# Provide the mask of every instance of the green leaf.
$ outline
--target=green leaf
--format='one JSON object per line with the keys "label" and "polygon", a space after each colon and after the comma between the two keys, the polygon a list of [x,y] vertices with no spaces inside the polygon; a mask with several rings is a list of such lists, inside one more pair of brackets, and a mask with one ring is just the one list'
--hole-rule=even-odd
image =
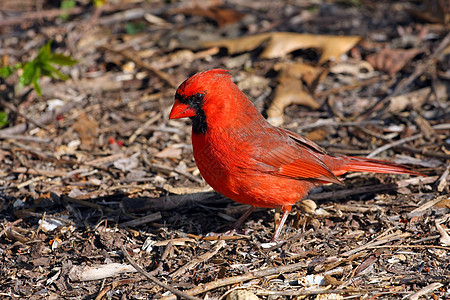
{"label": "green leaf", "polygon": [[[31,84],[32,84],[38,95],[41,96],[42,92],[40,85],[40,78],[43,76],[47,76],[51,78],[65,80],[69,78],[69,76],[63,73],[54,66],[74,66],[78,61],[72,58],[72,57],[57,53],[52,53],[51,46],[52,41],[49,41],[41,47],[36,58],[26,63],[23,67],[23,71],[19,78],[19,82],[16,89],[20,89]],[[15,70],[11,68],[8,69],[0,68],[0,76],[5,75],[9,75]],[[16,69],[21,67],[21,63],[15,66]]]}
{"label": "green leaf", "polygon": [[52,41],[50,41],[48,42],[42,46],[43,47],[39,50],[38,55],[34,60],[39,62],[48,61],[51,57],[52,53],[51,52],[51,45]]}
{"label": "green leaf", "polygon": [[50,57],[49,61],[55,64],[63,66],[71,66],[75,65],[78,61],[74,59],[70,56],[62,55],[64,54],[55,53]]}
{"label": "green leaf", "polygon": [[125,29],[126,33],[132,35],[136,34],[145,30],[145,26],[142,22],[139,22],[135,23],[126,23],[125,25]]}
{"label": "green leaf", "polygon": [[65,80],[69,78],[69,76],[60,72],[60,71],[48,63],[44,63],[43,65],[42,63],[42,75],[50,77],[54,79],[58,77],[60,79]]}
{"label": "green leaf", "polygon": [[38,95],[38,96],[42,96],[42,93],[41,88],[39,83],[41,75],[41,70],[39,67],[36,71],[35,75],[32,79],[33,87]]}
{"label": "green leaf", "polygon": [[14,68],[10,66],[5,66],[1,68],[0,69],[0,77],[7,78],[15,71],[15,68]]}
{"label": "green leaf", "polygon": [[[76,1],[74,0],[63,0],[61,3],[60,9],[61,8],[64,12],[64,10],[68,10],[75,7],[76,3]],[[69,16],[67,13],[64,13],[60,15],[60,18],[67,20]]]}
{"label": "green leaf", "polygon": [[19,84],[23,85],[21,86],[26,86],[30,84],[32,81],[34,76],[39,68],[36,66],[36,62],[34,60],[25,64],[22,75],[19,76]]}
{"label": "green leaf", "polygon": [[0,111],[0,128],[1,128],[8,124],[9,123],[8,119],[8,115],[4,112],[2,111]]}

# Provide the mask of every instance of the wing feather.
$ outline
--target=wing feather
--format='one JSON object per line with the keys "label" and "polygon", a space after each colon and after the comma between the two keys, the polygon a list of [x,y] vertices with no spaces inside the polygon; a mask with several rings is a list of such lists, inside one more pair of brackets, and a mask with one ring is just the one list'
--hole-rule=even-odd
{"label": "wing feather", "polygon": [[311,179],[335,183],[340,183],[340,181],[333,173],[330,169],[320,158],[327,152],[311,141],[287,130],[275,127],[271,127],[266,130],[273,131],[266,135],[274,138],[264,140],[264,145],[260,145],[266,152],[255,156],[259,163],[268,167],[268,172],[274,175],[298,179]]}

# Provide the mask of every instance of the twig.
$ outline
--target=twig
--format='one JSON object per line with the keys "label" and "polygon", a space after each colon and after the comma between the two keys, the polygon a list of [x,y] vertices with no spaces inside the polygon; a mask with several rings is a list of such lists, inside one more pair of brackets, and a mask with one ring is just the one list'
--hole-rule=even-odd
{"label": "twig", "polygon": [[335,119],[329,118],[331,119],[319,119],[315,122],[311,124],[306,124],[302,126],[301,126],[297,129],[300,131],[307,129],[310,129],[325,126],[352,126],[373,125],[382,125],[383,123],[382,121],[376,120],[363,121],[353,122],[346,122],[336,121]]}
{"label": "twig", "polygon": [[447,178],[450,172],[450,164],[448,164],[445,171],[443,173],[439,178],[437,182],[438,182],[437,189],[440,192],[442,192],[447,185],[448,183]]}
{"label": "twig", "polygon": [[0,103],[3,107],[4,106],[13,111],[28,122],[34,125],[35,126],[40,128],[46,131],[49,131],[39,122],[27,117],[27,116],[23,114],[13,105],[0,98]]}
{"label": "twig", "polygon": [[106,213],[111,213],[116,211],[108,207],[94,203],[80,199],[73,198],[66,196],[64,196],[64,199],[69,202],[75,203],[80,205],[93,208],[98,210],[108,212]]}
{"label": "twig", "polygon": [[134,213],[145,212],[149,210],[168,210],[189,205],[193,203],[203,203],[208,201],[212,199],[216,204],[222,200],[222,202],[229,202],[231,201],[219,195],[214,192],[200,192],[196,193],[180,195],[173,195],[161,197],[149,198],[128,198],[124,197],[122,200],[123,206],[127,208],[127,211]]}
{"label": "twig", "polygon": [[128,144],[132,144],[139,135],[151,125],[160,119],[162,115],[161,114],[160,112],[148,120],[141,126],[135,130],[128,140]]}
{"label": "twig", "polygon": [[441,245],[446,246],[450,246],[450,237],[448,233],[445,230],[439,223],[438,220],[435,220],[435,225],[439,232],[441,236],[440,241]]}
{"label": "twig", "polygon": [[[417,149],[413,147],[404,145],[399,145],[397,146],[392,147],[394,148],[398,148],[398,149],[410,152],[420,154],[424,156],[437,158],[442,159],[449,159],[450,155],[448,154],[443,153],[429,152],[424,149]],[[357,128],[367,134],[371,135],[379,139],[386,141],[392,141],[380,134],[378,134],[366,128],[362,127]],[[438,124],[431,127],[435,130],[445,130],[450,129],[450,124]]]}
{"label": "twig", "polygon": [[[34,12],[26,12],[20,15],[21,16],[7,18],[3,20],[0,20],[0,26],[7,26],[20,24],[27,20],[53,19],[59,17],[64,14],[67,15],[71,15],[82,14],[92,9],[81,6],[78,6],[70,9],[56,9],[42,10]],[[148,10],[143,9],[139,6],[140,14],[132,14],[132,18],[127,15],[121,15],[122,19],[113,18],[115,15],[110,16],[106,17],[98,22],[100,24],[110,24],[118,21],[122,21],[130,20],[143,17],[146,13],[159,14],[163,13],[168,9]],[[127,3],[123,4],[115,5],[106,4],[101,6],[101,12],[115,12],[121,10],[129,11],[131,7],[136,6],[132,4]],[[124,17],[127,19],[123,19]]]}
{"label": "twig", "polygon": [[218,253],[220,249],[224,247],[226,244],[224,240],[219,240],[215,246],[209,251],[198,257],[198,258],[194,259],[178,269],[171,274],[172,277],[177,277],[186,272],[192,269],[197,265],[205,261],[206,261]]}
{"label": "twig", "polygon": [[[76,102],[69,102],[61,107],[60,107],[53,111],[48,111],[44,113],[36,120],[33,122],[43,125],[47,125],[53,121],[57,116],[65,113],[76,107],[82,103]],[[36,127],[36,125],[32,123],[22,123],[12,127],[0,130],[0,134],[10,135],[14,135],[22,133],[27,130],[32,129]]]}
{"label": "twig", "polygon": [[175,168],[162,165],[161,164],[151,163],[145,154],[143,157],[145,163],[152,169],[158,171],[162,171],[166,173],[168,175],[172,172],[174,172],[185,177],[194,182],[202,184],[203,182],[201,179],[189,173],[178,170]]}
{"label": "twig", "polygon": [[152,163],[154,164],[150,164],[150,168],[158,169],[167,171],[174,172],[187,178],[194,182],[198,183],[203,184],[203,181],[199,178],[189,173],[178,170],[175,168],[167,167],[163,165]]}
{"label": "twig", "polygon": [[339,190],[314,194],[311,194],[307,197],[312,200],[332,200],[345,198],[354,195],[379,192],[394,190],[398,188],[397,184],[392,183],[390,184],[380,184],[368,186],[362,186],[362,187]]}
{"label": "twig", "polygon": [[159,280],[155,277],[147,272],[134,261],[129,254],[124,245],[121,248],[123,254],[128,261],[138,272],[146,277],[155,284],[164,288],[171,292],[175,295],[189,300],[199,300],[201,299],[181,291],[173,287],[166,284]]}
{"label": "twig", "polygon": [[105,296],[111,290],[119,286],[124,285],[128,285],[133,283],[137,281],[136,280],[130,279],[124,279],[126,280],[121,280],[112,282],[112,283],[100,291],[98,295],[96,296],[95,300],[100,300],[104,298],[107,299]]}
{"label": "twig", "polygon": [[121,223],[117,226],[120,228],[130,227],[134,227],[151,222],[162,219],[162,216],[160,212],[155,212],[157,213],[150,214],[140,218],[126,222]]}
{"label": "twig", "polygon": [[407,298],[410,300],[417,300],[422,296],[424,296],[429,293],[436,289],[437,289],[443,286],[443,284],[438,282],[435,282],[421,289]]}
{"label": "twig", "polygon": [[368,249],[372,249],[391,248],[403,248],[422,249],[431,249],[435,248],[436,249],[440,249],[450,251],[450,247],[441,246],[437,245],[382,245],[378,246],[370,246],[366,248]]}
{"label": "twig", "polygon": [[377,287],[373,289],[342,289],[320,290],[306,290],[300,291],[296,290],[274,291],[260,291],[256,292],[256,295],[261,296],[295,296],[310,295],[333,294],[352,294],[359,293],[366,294],[370,292],[378,292],[383,291]]}
{"label": "twig", "polygon": [[163,253],[161,256],[161,258],[157,268],[156,268],[150,272],[151,275],[155,275],[159,273],[162,269],[163,267],[163,263],[167,258],[169,255],[173,250],[174,245],[171,240],[168,244],[167,244]]}
{"label": "twig", "polygon": [[423,63],[419,64],[418,65],[413,73],[407,78],[398,83],[393,92],[389,95],[381,99],[363,113],[360,115],[358,119],[364,119],[370,116],[371,113],[382,106],[382,105],[393,97],[398,95],[419,76],[423,73],[423,72],[428,66],[436,61],[450,42],[450,32],[441,42],[432,55],[428,56]]}
{"label": "twig", "polygon": [[33,142],[47,144],[51,142],[51,139],[45,138],[41,138],[32,136],[18,135],[12,135],[8,134],[0,133],[0,139],[5,139],[20,140],[29,142]]}
{"label": "twig", "polygon": [[341,190],[314,194],[311,194],[307,197],[312,200],[339,199],[348,197],[354,195],[366,193],[382,192],[383,191],[395,190],[402,187],[406,187],[411,185],[426,184],[431,184],[437,180],[438,176],[430,176],[428,177],[419,177],[411,178],[399,181],[395,183],[389,184],[380,184],[355,188]]}
{"label": "twig", "polygon": [[104,49],[111,52],[121,55],[128,59],[132,61],[137,65],[148,70],[160,78],[170,86],[170,87],[175,88],[177,87],[177,84],[173,81],[171,77],[164,72],[160,70],[155,68],[150,64],[144,61],[140,58],[139,58],[138,54],[130,50],[126,50],[118,51],[112,48],[105,46],[101,46],[100,48]]}
{"label": "twig", "polygon": [[358,83],[344,86],[339,86],[341,87],[334,88],[320,92],[314,94],[314,97],[318,98],[331,95],[331,94],[335,94],[339,93],[343,91],[353,90],[353,89],[362,87],[373,84],[382,80],[384,80],[388,78],[387,76],[381,77],[383,76],[376,76],[378,77],[374,77],[370,78]]}
{"label": "twig", "polygon": [[5,224],[0,224],[2,225],[4,229],[0,232],[0,237],[1,237],[6,234],[12,228],[19,223],[23,221],[21,217],[20,219],[17,220],[12,222],[8,222]]}
{"label": "twig", "polygon": [[[409,146],[394,144],[396,145],[387,144],[377,149],[374,151],[378,151],[380,148],[383,152],[384,151],[388,149],[388,148],[385,148],[381,149],[383,147],[387,147],[387,145],[391,145],[389,148],[393,148],[396,147],[407,151],[424,155],[424,156],[441,158],[442,159],[446,159],[450,158],[450,155],[443,153],[432,153],[428,152],[423,149],[421,150]],[[359,127],[360,130],[367,134],[369,134],[379,139],[386,141],[390,141],[391,140],[387,138],[380,134],[378,134],[372,131],[362,127]],[[446,130],[450,129],[450,124],[444,123],[446,124],[439,124],[432,126],[433,131],[434,130]],[[402,141],[403,140],[401,140],[393,142],[394,143]],[[373,155],[371,152],[369,155]],[[376,153],[377,154],[380,152]]]}
{"label": "twig", "polygon": [[390,242],[408,237],[412,234],[408,233],[404,233],[400,234],[395,233],[390,235],[389,235],[380,239],[376,241],[373,241],[361,246],[349,251],[342,253],[342,256],[350,256],[356,253],[366,249],[369,248]]}
{"label": "twig", "polygon": [[[270,276],[276,274],[281,274],[290,272],[294,272],[298,270],[307,267],[310,263],[309,259],[308,261],[304,260],[304,261],[294,264],[259,270],[247,273],[243,275],[236,276],[219,279],[208,283],[202,284],[185,292],[194,295],[200,294],[220,287],[241,283],[257,278],[261,277]],[[167,297],[162,297],[161,300],[175,300],[175,296],[169,296]],[[333,257],[329,257],[325,260],[330,260],[334,259]]]}
{"label": "twig", "polygon": [[[416,208],[409,213],[408,212],[407,217],[411,217],[416,215],[416,216],[420,213],[424,212],[428,209],[432,207],[436,204],[445,199],[446,196],[439,196],[441,197],[436,197],[435,199],[428,201],[421,205],[420,207]],[[435,177],[437,177],[436,175]]]}
{"label": "twig", "polygon": [[89,266],[73,266],[69,272],[68,277],[73,281],[90,281],[102,279],[110,277],[114,277],[122,273],[131,272],[136,272],[135,268],[129,265],[117,263],[108,263],[108,264]]}
{"label": "twig", "polygon": [[0,27],[14,25],[23,23],[27,20],[37,20],[45,18],[50,19],[56,18],[64,14],[68,15],[81,14],[87,10],[83,7],[80,6],[69,9],[55,9],[24,13],[20,16],[7,18],[3,20],[0,20]]}
{"label": "twig", "polygon": [[423,135],[421,132],[420,134],[418,134],[408,137],[386,144],[376,149],[368,155],[367,154],[367,158],[371,158],[384,151],[393,147],[409,142],[420,138],[424,136]]}

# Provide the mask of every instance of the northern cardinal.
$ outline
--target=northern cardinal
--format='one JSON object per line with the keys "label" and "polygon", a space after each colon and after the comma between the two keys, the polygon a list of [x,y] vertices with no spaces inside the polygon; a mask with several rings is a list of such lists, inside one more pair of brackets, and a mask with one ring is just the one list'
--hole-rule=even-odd
{"label": "northern cardinal", "polygon": [[251,205],[250,209],[239,219],[235,226],[235,230],[251,212],[256,207],[276,208],[281,207],[283,214],[274,233],[272,240],[276,240],[279,235],[293,204],[304,198],[311,189],[326,183],[340,183],[338,176],[350,171],[422,175],[401,165],[385,161],[355,157],[330,155],[318,145],[306,138],[285,129],[273,126],[263,117],[248,99],[231,80],[228,70],[214,69],[193,75],[181,84],[175,93],[175,100],[169,118],[175,119],[188,117],[192,119],[192,140],[194,157],[201,175],[212,188],[221,194],[237,202]]}

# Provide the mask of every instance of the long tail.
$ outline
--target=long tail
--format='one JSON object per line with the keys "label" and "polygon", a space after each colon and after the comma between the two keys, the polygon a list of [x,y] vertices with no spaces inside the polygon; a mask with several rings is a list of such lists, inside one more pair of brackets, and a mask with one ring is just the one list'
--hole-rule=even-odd
{"label": "long tail", "polygon": [[410,174],[420,176],[427,176],[417,172],[410,169],[409,167],[387,161],[358,157],[341,156],[333,159],[331,171],[337,176],[344,174],[349,171],[364,172],[382,173],[403,174]]}

